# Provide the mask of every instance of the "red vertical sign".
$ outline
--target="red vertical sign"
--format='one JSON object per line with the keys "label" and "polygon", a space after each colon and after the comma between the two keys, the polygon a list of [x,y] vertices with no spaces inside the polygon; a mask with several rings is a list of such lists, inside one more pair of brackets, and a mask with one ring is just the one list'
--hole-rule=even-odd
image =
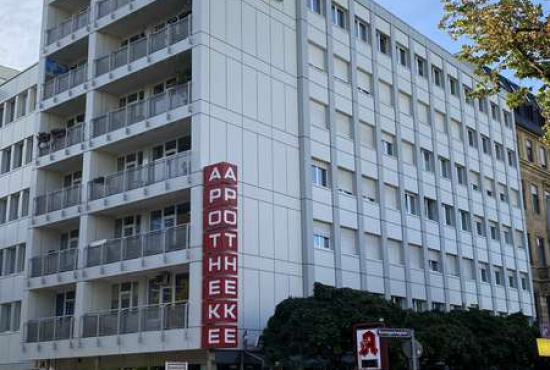
{"label": "red vertical sign", "polygon": [[204,167],[203,216],[203,267],[202,348],[234,348],[238,346],[238,234],[237,166],[224,162]]}

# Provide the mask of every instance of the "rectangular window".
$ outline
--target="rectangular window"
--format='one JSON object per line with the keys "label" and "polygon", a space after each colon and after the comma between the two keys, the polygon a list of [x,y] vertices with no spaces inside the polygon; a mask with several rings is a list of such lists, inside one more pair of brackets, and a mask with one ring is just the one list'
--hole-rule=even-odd
{"label": "rectangular window", "polygon": [[2,224],[6,222],[7,218],[7,197],[0,199],[0,224]]}
{"label": "rectangular window", "polygon": [[453,138],[453,139],[457,140],[461,142],[463,141],[463,135],[462,124],[459,122],[453,119],[451,121],[451,134]]}
{"label": "rectangular window", "polygon": [[533,142],[529,139],[526,139],[525,143],[526,157],[528,161],[533,163],[534,161],[534,146]]}
{"label": "rectangular window", "polygon": [[19,214],[20,193],[15,193],[10,196],[10,204],[9,221],[12,221],[17,219]]}
{"label": "rectangular window", "polygon": [[396,156],[395,141],[395,139],[393,135],[387,133],[383,133],[382,135],[382,139],[383,153],[389,156]]}
{"label": "rectangular window", "polygon": [[506,244],[511,245],[513,244],[512,235],[512,231],[510,227],[504,226],[503,227],[503,234],[504,240]]}
{"label": "rectangular window", "polygon": [[378,39],[378,48],[381,53],[390,56],[390,37],[387,35],[379,31],[377,31]]}
{"label": "rectangular window", "polygon": [[541,237],[537,237],[536,240],[537,247],[537,251],[539,258],[539,266],[544,267],[546,266],[546,258],[545,243],[545,239]]}
{"label": "rectangular window", "polygon": [[355,22],[355,28],[356,38],[361,41],[367,43],[368,43],[370,39],[369,34],[369,28],[368,24],[364,21],[356,17]]}
{"label": "rectangular window", "polygon": [[18,103],[19,107],[18,112],[18,117],[26,116],[27,112],[28,92],[26,91],[19,95]]}
{"label": "rectangular window", "polygon": [[470,177],[472,189],[475,191],[479,191],[480,189],[480,178],[479,173],[474,171],[470,171]]}
{"label": "rectangular window", "polygon": [[472,91],[473,90],[465,85],[463,85],[463,90],[466,104],[472,106],[473,106],[474,102],[471,96]]}
{"label": "rectangular window", "polygon": [[22,245],[17,246],[17,255],[16,272],[22,272],[24,269],[26,257],[26,245],[24,244],[20,244]]}
{"label": "rectangular window", "polygon": [[339,6],[333,3],[331,6],[332,16],[332,24],[343,29],[347,29],[347,11],[342,8]]}
{"label": "rectangular window", "polygon": [[397,240],[388,239],[387,242],[389,260],[390,264],[399,265],[403,265],[404,263],[404,255],[403,246],[401,242]]}
{"label": "rectangular window", "polygon": [[372,234],[366,233],[365,232],[366,255],[367,259],[374,260],[382,260],[382,251],[381,240],[380,236]]}
{"label": "rectangular window", "polygon": [[29,212],[30,189],[24,189],[22,192],[22,198],[21,213],[21,217],[25,217],[28,216]]}
{"label": "rectangular window", "polygon": [[492,222],[489,222],[489,227],[491,239],[496,241],[500,240],[500,236],[499,229],[498,225],[494,222],[490,221]]}
{"label": "rectangular window", "polygon": [[374,148],[375,144],[375,132],[374,127],[364,122],[360,122],[359,124],[360,130],[360,140],[362,145],[369,148]]}
{"label": "rectangular window", "polygon": [[545,169],[547,169],[548,165],[547,150],[545,147],[541,146],[539,148],[539,158],[540,166]]}
{"label": "rectangular window", "polygon": [[408,94],[400,91],[399,94],[399,104],[400,112],[409,116],[412,116],[413,111],[412,102],[412,97]]}
{"label": "rectangular window", "polygon": [[326,71],[326,56],[325,58],[326,53],[324,48],[316,44],[310,42],[308,45],[309,53],[309,65],[321,71]]}
{"label": "rectangular window", "polygon": [[378,197],[377,180],[376,180],[372,178],[366,177],[363,176],[363,198],[368,201],[370,202],[377,203],[378,201]]}
{"label": "rectangular window", "polygon": [[508,161],[509,166],[515,168],[516,166],[516,155],[514,151],[508,149],[507,151]]}
{"label": "rectangular window", "polygon": [[504,122],[506,127],[509,128],[513,127],[512,126],[512,118],[511,113],[507,111],[503,111]]}
{"label": "rectangular window", "polygon": [[308,0],[308,6],[311,11],[320,15],[323,15],[323,0]]}
{"label": "rectangular window", "polygon": [[502,270],[499,268],[495,268],[494,275],[495,273],[495,284],[501,286],[499,285],[503,285]]}
{"label": "rectangular window", "polygon": [[332,250],[331,240],[330,235],[331,237],[330,225],[322,222],[314,221],[313,228],[313,240],[314,248],[324,250]]}
{"label": "rectangular window", "polygon": [[485,177],[485,190],[488,197],[493,197],[495,196],[494,181],[494,180],[487,177]]}
{"label": "rectangular window", "polygon": [[34,146],[33,137],[30,137],[26,139],[25,148],[25,164],[27,164],[31,162],[33,157],[33,152]]}
{"label": "rectangular window", "polygon": [[449,76],[449,82],[451,95],[456,96],[458,96],[458,80],[451,76]]}
{"label": "rectangular window", "polygon": [[380,80],[379,83],[379,94],[380,102],[388,106],[392,106],[394,105],[392,89],[392,85]]}
{"label": "rectangular window", "polygon": [[464,210],[460,210],[461,226],[462,231],[470,232],[471,231],[470,216],[469,212]]}
{"label": "rectangular window", "polygon": [[454,210],[453,206],[445,204],[443,204],[443,208],[445,219],[445,225],[447,226],[454,227],[455,223],[455,219]]}
{"label": "rectangular window", "polygon": [[339,167],[338,172],[338,184],[340,193],[346,194],[349,195],[353,195],[354,193],[353,178],[353,172],[350,171]]}
{"label": "rectangular window", "polygon": [[488,266],[487,265],[482,263],[480,269],[480,278],[482,282],[487,283],[489,282]]}
{"label": "rectangular window", "polygon": [[405,47],[401,45],[397,45],[397,53],[398,61],[400,65],[406,68],[408,68],[409,64],[408,57],[408,49]]}
{"label": "rectangular window", "polygon": [[416,55],[415,55],[417,74],[425,79],[427,75],[427,63],[425,59],[420,56]]}
{"label": "rectangular window", "polygon": [[477,148],[478,146],[478,140],[476,131],[472,130],[473,129],[469,129],[467,130],[468,136],[468,142],[470,147]]}
{"label": "rectangular window", "polygon": [[439,68],[435,66],[432,66],[432,72],[435,85],[441,88],[445,87],[444,86],[443,75],[443,71]]}
{"label": "rectangular window", "polygon": [[354,138],[353,137],[352,121],[351,117],[346,114],[340,112],[336,112],[335,116],[338,135],[350,139]]}
{"label": "rectangular window", "polygon": [[398,188],[391,185],[386,184],[385,187],[385,195],[386,207],[390,209],[397,210],[399,210],[399,202],[400,204],[399,197],[399,192]]}
{"label": "rectangular window", "polygon": [[13,163],[12,165],[13,169],[19,168],[23,165],[24,141],[22,141],[15,144],[14,143],[13,150]]}
{"label": "rectangular window", "polygon": [[430,125],[430,109],[428,105],[420,101],[418,103],[418,121],[427,125]]}
{"label": "rectangular window", "polygon": [[334,58],[334,77],[346,83],[349,83],[350,71],[349,64],[350,63],[345,60],[336,56]]}
{"label": "rectangular window", "polygon": [[496,159],[500,161],[504,161],[504,150],[502,145],[498,143],[496,143],[494,144],[495,150],[495,155]]}
{"label": "rectangular window", "polygon": [[315,161],[312,165],[312,184],[318,186],[328,188],[328,165]]}
{"label": "rectangular window", "polygon": [[322,103],[318,102],[314,100],[310,100],[310,121],[312,125],[323,129],[327,129],[327,106]]}
{"label": "rectangular window", "polygon": [[429,254],[428,261],[429,269],[434,272],[441,272],[441,263],[440,252],[435,250],[429,250]]}
{"label": "rectangular window", "polygon": [[413,144],[406,141],[402,141],[401,148],[401,158],[403,162],[411,165],[415,165],[416,161],[415,160],[415,153],[414,146]]}
{"label": "rectangular window", "polygon": [[451,162],[447,159],[443,157],[439,157],[440,166],[441,174],[442,177],[447,179],[451,179]]}
{"label": "rectangular window", "polygon": [[12,311],[12,304],[10,303],[5,303],[0,306],[0,332],[7,332],[11,331]]}
{"label": "rectangular window", "polygon": [[409,244],[409,259],[411,268],[420,269],[424,269],[423,247],[419,246],[420,245]]}
{"label": "rectangular window", "polygon": [[425,214],[428,219],[433,221],[437,221],[437,208],[436,201],[433,199],[425,197],[424,200],[424,210]]}
{"label": "rectangular window", "polygon": [[508,270],[508,277],[509,287],[512,288],[517,289],[517,280],[515,274],[512,270]]}
{"label": "rectangular window", "polygon": [[454,166],[456,166],[457,180],[460,185],[465,185],[467,184],[466,171],[465,167],[461,165],[457,164]]}
{"label": "rectangular window", "polygon": [[484,113],[486,113],[486,108],[487,102],[485,98],[481,98],[478,100],[478,104],[479,112]]}
{"label": "rectangular window", "polygon": [[372,89],[372,75],[369,73],[361,69],[357,69],[357,78],[358,90],[365,94],[370,94]]}
{"label": "rectangular window", "polygon": [[493,120],[500,122],[500,113],[499,108],[497,104],[491,102],[491,115]]}
{"label": "rectangular window", "polygon": [[405,194],[405,203],[407,212],[411,215],[419,216],[418,203],[418,196],[415,194],[408,192],[406,193]]}
{"label": "rectangular window", "polygon": [[530,184],[530,188],[532,203],[532,209],[536,214],[540,214],[541,209],[540,204],[539,190],[537,186],[533,184]]}
{"label": "rectangular window", "polygon": [[423,158],[423,165],[424,171],[430,172],[434,172],[434,156],[432,152],[426,149],[421,149]]}
{"label": "rectangular window", "polygon": [[2,159],[0,171],[2,173],[6,173],[10,171],[11,161],[11,153],[12,155],[11,147],[5,148],[7,149],[2,150]]}
{"label": "rectangular window", "polygon": [[474,221],[476,229],[476,232],[479,237],[485,237],[485,227],[483,218],[476,216],[475,215]]}
{"label": "rectangular window", "polygon": [[14,121],[16,108],[15,98],[13,98],[6,103],[6,116],[5,123],[8,124]]}
{"label": "rectangular window", "polygon": [[490,139],[487,137],[483,135],[482,136],[482,146],[484,154],[490,155],[491,154],[491,150]]}

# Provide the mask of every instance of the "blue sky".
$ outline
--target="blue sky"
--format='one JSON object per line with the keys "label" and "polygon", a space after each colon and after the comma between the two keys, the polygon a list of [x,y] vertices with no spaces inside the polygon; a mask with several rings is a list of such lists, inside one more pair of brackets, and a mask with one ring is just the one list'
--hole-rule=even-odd
{"label": "blue sky", "polygon": [[[0,65],[4,65],[21,70],[37,62],[40,31],[41,8],[43,0],[0,0]],[[388,9],[425,35],[452,52],[456,52],[459,48],[445,34],[438,30],[437,25],[442,13],[442,8],[440,0],[375,0],[380,4]]]}

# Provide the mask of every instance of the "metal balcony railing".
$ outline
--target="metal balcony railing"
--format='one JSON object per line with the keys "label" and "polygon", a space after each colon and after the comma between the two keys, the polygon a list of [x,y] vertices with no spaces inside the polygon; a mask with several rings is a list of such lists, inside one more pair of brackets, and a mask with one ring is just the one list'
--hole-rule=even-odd
{"label": "metal balcony railing", "polygon": [[183,19],[171,24],[164,28],[154,33],[149,34],[145,37],[130,43],[130,44],[110,54],[102,57],[95,61],[95,77],[100,76],[120,67],[174,44],[189,37],[192,31],[191,14]]}
{"label": "metal balcony railing", "polygon": [[69,339],[73,338],[74,330],[74,316],[56,316],[58,317],[53,317],[31,320],[26,323],[26,334],[25,339],[26,343],[33,343],[46,342]]}
{"label": "metal balcony railing", "polygon": [[131,125],[144,120],[188,104],[191,102],[191,82],[189,82],[170,89],[161,94],[155,95],[147,99],[130,104],[125,107],[105,114],[92,120],[92,137],[94,138],[105,134]]}
{"label": "metal balcony railing", "polygon": [[52,192],[48,194],[42,195],[35,198],[34,216],[37,216],[67,208],[80,204],[81,202],[82,185],[80,184],[79,184]]}
{"label": "metal balcony railing", "polygon": [[86,248],[86,267],[100,266],[111,263],[140,258],[189,248],[190,241],[190,224],[185,224],[162,230],[157,230],[133,236],[108,240],[101,244],[97,245],[91,245]]}
{"label": "metal balcony railing", "polygon": [[146,306],[124,309],[102,311],[94,313],[89,313],[83,316],[82,321],[82,338],[89,338],[146,332],[172,330],[186,328],[188,324],[188,306],[186,302],[178,303]]}
{"label": "metal balcony railing", "polygon": [[72,15],[72,16],[66,19],[56,26],[46,31],[46,42],[48,46],[55,42],[85,27],[89,24],[90,17],[90,13],[89,8],[86,8],[81,11]]}
{"label": "metal balcony railing", "polygon": [[61,93],[79,85],[84,83],[87,79],[87,73],[88,71],[87,64],[84,64],[63,74],[58,75],[55,77],[47,81],[44,85],[43,100],[47,99],[53,96]]}
{"label": "metal balcony railing", "polygon": [[97,19],[99,19],[103,17],[128,4],[132,1],[130,0],[102,0],[104,1],[99,1],[97,4],[97,9],[96,11]]}
{"label": "metal balcony railing", "polygon": [[88,185],[90,200],[95,200],[107,197],[113,195],[140,188],[170,179],[178,177],[185,176],[190,174],[190,166],[191,152],[188,151],[160,160],[152,162],[146,164],[92,180]]}
{"label": "metal balcony railing", "polygon": [[75,247],[70,249],[53,251],[43,255],[32,257],[30,261],[30,278],[46,276],[69,271],[73,271],[77,269],[78,251]]}
{"label": "metal balcony railing", "polygon": [[39,146],[39,156],[43,156],[68,148],[72,146],[84,142],[84,124],[79,124],[65,130],[65,134],[60,137],[53,137],[49,142],[45,143],[41,143]]}

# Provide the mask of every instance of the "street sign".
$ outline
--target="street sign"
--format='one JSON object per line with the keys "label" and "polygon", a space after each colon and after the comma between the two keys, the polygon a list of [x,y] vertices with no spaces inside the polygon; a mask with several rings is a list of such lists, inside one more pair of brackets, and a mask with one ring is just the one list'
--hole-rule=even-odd
{"label": "street sign", "polygon": [[536,338],[537,343],[538,353],[540,357],[550,357],[550,339],[540,338]]}
{"label": "street sign", "polygon": [[379,336],[383,338],[411,338],[412,336],[412,331],[411,329],[399,328],[380,328],[379,331]]}
{"label": "street sign", "polygon": [[358,365],[358,369],[363,370],[383,370],[382,361],[382,351],[379,333],[380,328],[357,328],[355,334],[356,336],[355,340]]}
{"label": "street sign", "polygon": [[187,370],[188,368],[188,363],[186,362],[166,362],[165,365],[165,370]]}
{"label": "street sign", "polygon": [[[412,340],[403,343],[402,348],[404,354],[407,358],[411,359],[413,356],[412,344]],[[416,359],[420,358],[423,354],[423,347],[420,342],[419,342],[415,340],[414,342],[414,346],[416,353],[415,359],[416,357]]]}

